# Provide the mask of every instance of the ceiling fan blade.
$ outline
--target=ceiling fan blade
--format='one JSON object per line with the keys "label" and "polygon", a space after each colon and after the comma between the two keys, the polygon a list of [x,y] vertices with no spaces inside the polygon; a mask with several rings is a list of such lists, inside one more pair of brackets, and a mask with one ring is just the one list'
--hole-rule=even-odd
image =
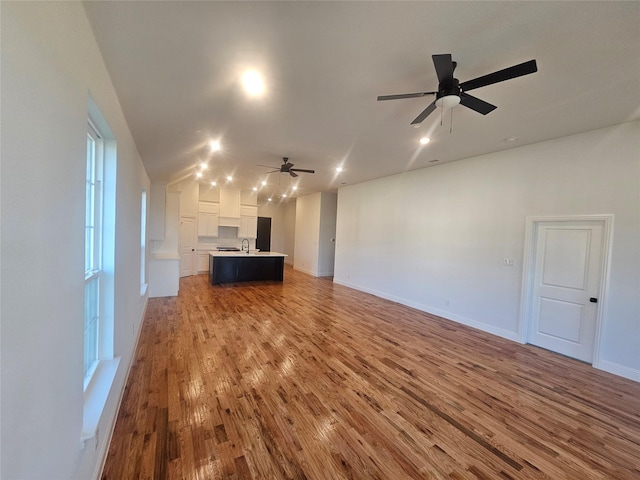
{"label": "ceiling fan blade", "polygon": [[315,171],[314,170],[306,169],[295,169],[293,168],[289,170],[292,172],[296,172],[311,173],[315,173]]}
{"label": "ceiling fan blade", "polygon": [[438,92],[418,92],[416,93],[400,94],[394,95],[390,95],[378,96],[377,99],[378,101],[387,100],[403,99],[412,98],[417,98],[422,97],[428,95],[434,95]]}
{"label": "ceiling fan blade", "polygon": [[281,167],[278,167],[266,165],[257,164],[257,166],[269,168],[279,169]]}
{"label": "ceiling fan blade", "polygon": [[433,61],[437,76],[440,83],[447,79],[452,79],[455,67],[451,54],[437,54],[432,56]]}
{"label": "ceiling fan blade", "polygon": [[465,106],[481,114],[485,115],[496,109],[497,107],[491,104],[480,99],[465,93],[461,91],[460,98],[460,103]]}
{"label": "ceiling fan blade", "polygon": [[299,176],[294,172],[296,171],[290,170],[289,173],[291,177],[295,177]]}
{"label": "ceiling fan blade", "polygon": [[518,77],[537,72],[537,67],[536,60],[532,60],[501,70],[464,82],[459,85],[463,91],[467,91]]}
{"label": "ceiling fan blade", "polygon": [[421,123],[424,119],[436,109],[436,105],[434,101],[417,117],[411,122],[412,125]]}

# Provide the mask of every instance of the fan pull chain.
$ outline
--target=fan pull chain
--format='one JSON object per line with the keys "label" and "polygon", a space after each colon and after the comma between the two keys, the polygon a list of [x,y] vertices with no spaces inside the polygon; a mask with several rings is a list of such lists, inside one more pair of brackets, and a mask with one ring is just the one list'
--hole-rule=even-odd
{"label": "fan pull chain", "polygon": [[450,121],[450,134],[452,133],[453,117],[453,112],[454,108],[451,108]]}

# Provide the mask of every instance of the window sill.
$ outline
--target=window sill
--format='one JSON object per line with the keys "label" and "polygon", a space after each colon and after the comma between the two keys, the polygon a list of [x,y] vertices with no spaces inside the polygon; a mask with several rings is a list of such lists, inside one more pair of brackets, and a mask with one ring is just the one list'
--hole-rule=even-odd
{"label": "window sill", "polygon": [[83,424],[81,436],[81,442],[84,444],[88,440],[96,436],[99,422],[106,404],[107,399],[115,378],[120,360],[120,356],[113,359],[100,361],[87,388],[84,393],[84,403]]}

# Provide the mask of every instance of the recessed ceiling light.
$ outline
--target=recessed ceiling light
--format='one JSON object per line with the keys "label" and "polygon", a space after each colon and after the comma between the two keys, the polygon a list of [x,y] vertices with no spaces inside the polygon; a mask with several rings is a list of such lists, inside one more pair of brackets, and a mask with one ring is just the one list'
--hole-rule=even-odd
{"label": "recessed ceiling light", "polygon": [[203,162],[200,165],[200,167],[204,170],[208,168],[208,167],[207,163]]}
{"label": "recessed ceiling light", "polygon": [[516,141],[517,139],[517,137],[510,137],[503,140],[508,143],[512,143]]}
{"label": "recessed ceiling light", "polygon": [[257,191],[257,187],[253,187],[253,191],[256,192]]}
{"label": "recessed ceiling light", "polygon": [[292,188],[292,190],[296,191],[298,187],[296,186],[298,185],[294,185]]}
{"label": "recessed ceiling light", "polygon": [[262,186],[266,186],[267,185],[267,181],[265,180],[264,180],[261,182]]}
{"label": "recessed ceiling light", "polygon": [[342,170],[342,167],[336,167],[336,172],[338,173],[342,172],[343,168]]}
{"label": "recessed ceiling light", "polygon": [[221,145],[219,141],[217,140],[210,140],[209,143],[209,147],[212,152],[220,151],[221,149]]}
{"label": "recessed ceiling light", "polygon": [[215,181],[211,181],[211,186],[216,186],[216,182]]}
{"label": "recessed ceiling light", "polygon": [[264,93],[264,83],[261,75],[257,71],[253,70],[247,70],[242,76],[242,83],[244,87],[246,92],[251,96],[258,96]]}
{"label": "recessed ceiling light", "polygon": [[203,173],[199,171],[199,172],[196,173],[196,177],[199,178],[201,178],[203,174]]}
{"label": "recessed ceiling light", "polygon": [[423,137],[419,140],[420,144],[425,145],[429,143],[430,142],[430,138],[428,137]]}
{"label": "recessed ceiling light", "polygon": [[268,202],[271,202],[272,200],[272,198],[268,198]]}
{"label": "recessed ceiling light", "polygon": [[283,193],[282,196],[282,198],[286,198],[287,195]]}
{"label": "recessed ceiling light", "polygon": [[230,175],[229,175],[225,178],[227,178],[227,181],[231,182],[233,179],[234,178]]}

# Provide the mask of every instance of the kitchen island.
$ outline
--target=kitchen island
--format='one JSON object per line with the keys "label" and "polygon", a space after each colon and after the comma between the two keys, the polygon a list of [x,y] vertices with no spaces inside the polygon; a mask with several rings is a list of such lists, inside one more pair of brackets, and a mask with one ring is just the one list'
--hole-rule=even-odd
{"label": "kitchen island", "polygon": [[288,255],[277,252],[250,252],[209,251],[209,279],[211,284],[253,281],[264,281],[269,280],[282,282],[284,278],[284,259]]}

